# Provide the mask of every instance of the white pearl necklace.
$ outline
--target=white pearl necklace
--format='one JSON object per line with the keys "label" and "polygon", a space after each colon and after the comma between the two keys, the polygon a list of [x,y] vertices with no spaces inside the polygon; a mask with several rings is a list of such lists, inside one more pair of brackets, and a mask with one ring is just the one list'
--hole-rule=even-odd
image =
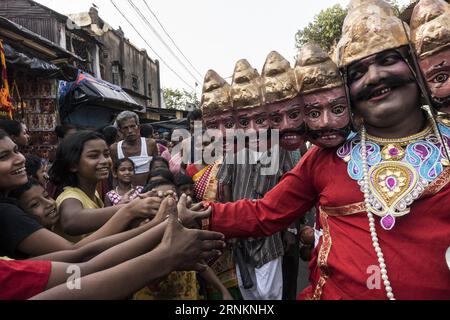
{"label": "white pearl necklace", "polygon": [[389,300],[395,300],[391,285],[388,277],[387,272],[384,256],[380,247],[378,237],[375,226],[375,220],[373,215],[371,212],[370,194],[369,183],[369,171],[367,161],[366,135],[366,131],[363,126],[361,133],[361,154],[363,169],[363,189],[365,206],[367,213],[372,240],[372,243],[378,258],[379,265],[381,272],[381,277],[383,281],[387,295]]}

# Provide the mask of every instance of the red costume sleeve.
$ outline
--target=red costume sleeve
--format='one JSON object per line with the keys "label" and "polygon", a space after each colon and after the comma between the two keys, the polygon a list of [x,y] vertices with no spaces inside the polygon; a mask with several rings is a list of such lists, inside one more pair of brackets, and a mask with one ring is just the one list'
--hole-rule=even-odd
{"label": "red costume sleeve", "polygon": [[23,300],[28,299],[44,291],[48,283],[51,271],[51,261],[26,261],[4,260],[0,260],[0,300]]}
{"label": "red costume sleeve", "polygon": [[310,209],[314,206],[317,200],[317,193],[314,187],[313,178],[314,177],[313,166],[316,158],[320,152],[318,148],[313,148],[307,153],[293,170],[285,174],[279,183],[260,200],[254,201],[245,199],[236,202],[223,204],[219,203],[209,203],[212,207],[211,226],[212,230],[224,233],[228,237],[258,237],[271,235],[286,228]]}

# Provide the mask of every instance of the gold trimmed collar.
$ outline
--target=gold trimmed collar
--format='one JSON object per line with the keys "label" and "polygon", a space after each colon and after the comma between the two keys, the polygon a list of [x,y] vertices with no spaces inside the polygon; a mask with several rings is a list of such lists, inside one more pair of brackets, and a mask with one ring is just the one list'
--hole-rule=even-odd
{"label": "gold trimmed collar", "polygon": [[402,146],[405,146],[413,142],[424,139],[432,133],[432,126],[429,122],[426,127],[421,131],[419,133],[402,138],[392,139],[382,138],[370,135],[367,133],[366,135],[368,140],[369,140],[379,145],[384,146],[390,144],[394,144]]}

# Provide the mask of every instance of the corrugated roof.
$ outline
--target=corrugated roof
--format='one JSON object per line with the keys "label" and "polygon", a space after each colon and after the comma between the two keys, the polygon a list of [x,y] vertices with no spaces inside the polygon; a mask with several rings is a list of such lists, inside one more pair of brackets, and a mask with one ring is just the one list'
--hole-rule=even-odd
{"label": "corrugated roof", "polygon": [[82,58],[63,48],[49,40],[14,22],[10,20],[0,16],[0,36],[9,39],[21,42],[26,46],[33,48],[35,50],[43,52],[45,48],[49,51],[53,51],[56,57],[52,57],[53,59],[62,58],[71,58],[80,61],[85,61]]}

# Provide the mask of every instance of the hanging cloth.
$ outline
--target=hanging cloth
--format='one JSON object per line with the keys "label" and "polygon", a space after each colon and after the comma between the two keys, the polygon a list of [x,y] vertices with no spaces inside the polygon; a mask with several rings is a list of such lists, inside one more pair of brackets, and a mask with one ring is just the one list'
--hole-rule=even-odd
{"label": "hanging cloth", "polygon": [[6,113],[6,115],[9,119],[13,119],[13,105],[10,97],[9,90],[6,65],[5,54],[2,41],[0,39],[0,49],[1,69],[1,73],[2,81],[0,91],[0,113]]}

